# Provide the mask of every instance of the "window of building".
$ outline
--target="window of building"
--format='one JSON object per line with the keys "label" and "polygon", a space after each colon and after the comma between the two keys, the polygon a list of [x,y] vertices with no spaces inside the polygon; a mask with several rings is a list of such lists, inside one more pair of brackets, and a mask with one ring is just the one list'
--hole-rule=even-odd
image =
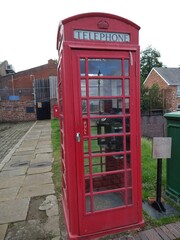
{"label": "window of building", "polygon": [[177,96],[180,97],[180,85],[178,85],[177,90]]}

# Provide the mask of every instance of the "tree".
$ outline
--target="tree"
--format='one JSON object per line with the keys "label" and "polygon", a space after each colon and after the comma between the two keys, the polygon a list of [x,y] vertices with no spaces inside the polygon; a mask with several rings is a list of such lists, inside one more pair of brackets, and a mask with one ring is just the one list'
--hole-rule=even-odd
{"label": "tree", "polygon": [[158,84],[154,83],[151,88],[145,88],[144,85],[142,85],[141,90],[141,110],[142,112],[146,111],[151,112],[153,110],[163,110],[163,98],[161,90]]}
{"label": "tree", "polygon": [[149,90],[149,94],[150,106],[150,110],[152,109],[156,110],[155,109],[157,110],[158,109],[163,109],[163,100],[162,91],[160,89],[159,85],[156,83],[155,82]]}
{"label": "tree", "polygon": [[141,83],[142,85],[144,81],[150,72],[153,67],[161,67],[163,66],[162,62],[159,61],[159,59],[161,56],[160,52],[158,51],[154,48],[151,47],[153,46],[148,46],[145,50],[141,52],[140,66],[141,78]]}
{"label": "tree", "polygon": [[162,62],[158,61],[161,56],[160,52],[158,51],[154,48],[151,47],[153,46],[148,46],[145,50],[141,52],[140,66],[141,80],[141,110],[144,111],[150,111],[153,109],[162,109],[162,95],[159,86],[156,84],[155,84],[149,89],[145,87],[144,87],[143,83],[153,67],[161,67],[163,66]]}

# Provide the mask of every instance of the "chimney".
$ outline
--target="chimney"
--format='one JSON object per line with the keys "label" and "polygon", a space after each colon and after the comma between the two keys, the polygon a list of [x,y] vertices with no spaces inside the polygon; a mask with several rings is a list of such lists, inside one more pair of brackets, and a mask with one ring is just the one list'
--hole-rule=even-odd
{"label": "chimney", "polygon": [[49,65],[55,64],[54,63],[53,59],[49,59],[48,62]]}

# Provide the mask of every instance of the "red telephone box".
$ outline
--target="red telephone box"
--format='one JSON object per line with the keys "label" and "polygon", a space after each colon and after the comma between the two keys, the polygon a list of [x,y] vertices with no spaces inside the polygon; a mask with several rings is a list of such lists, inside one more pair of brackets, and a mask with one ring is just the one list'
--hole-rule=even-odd
{"label": "red telephone box", "polygon": [[57,47],[59,55],[58,72],[58,80],[60,115],[61,150],[62,166],[62,177],[63,207],[69,239],[88,239],[141,226],[143,222],[142,215],[141,176],[140,145],[140,82],[139,71],[140,67],[138,37],[139,26],[128,20],[118,16],[102,13],[87,13],[67,18],[60,23],[57,38]]}

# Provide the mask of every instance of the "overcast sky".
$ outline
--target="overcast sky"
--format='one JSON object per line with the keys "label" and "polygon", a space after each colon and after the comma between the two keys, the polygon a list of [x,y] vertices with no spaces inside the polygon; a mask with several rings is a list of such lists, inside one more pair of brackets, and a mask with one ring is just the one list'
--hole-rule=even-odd
{"label": "overcast sky", "polygon": [[78,14],[88,12],[103,12],[115,14],[128,19],[132,21],[141,27],[140,34],[140,46],[142,51],[150,45],[161,53],[161,61],[168,67],[179,67],[180,63],[180,26],[180,1],[178,0],[167,1],[161,0],[152,0],[150,1],[142,0],[70,0],[3,0],[0,3],[0,62],[6,60],[14,66],[16,72],[42,65],[47,63],[48,59],[57,59],[58,55],[56,49],[56,38],[59,21],[65,18]]}

